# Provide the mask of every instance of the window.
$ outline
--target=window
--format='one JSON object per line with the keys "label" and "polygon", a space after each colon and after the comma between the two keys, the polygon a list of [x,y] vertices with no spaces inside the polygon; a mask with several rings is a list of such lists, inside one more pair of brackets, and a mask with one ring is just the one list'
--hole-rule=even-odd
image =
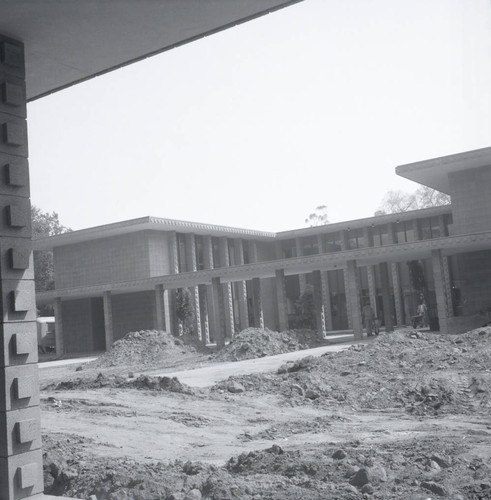
{"label": "window", "polygon": [[339,232],[335,232],[333,233],[329,233],[325,235],[324,236],[325,240],[324,241],[324,246],[326,253],[341,251],[341,241],[340,234]]}

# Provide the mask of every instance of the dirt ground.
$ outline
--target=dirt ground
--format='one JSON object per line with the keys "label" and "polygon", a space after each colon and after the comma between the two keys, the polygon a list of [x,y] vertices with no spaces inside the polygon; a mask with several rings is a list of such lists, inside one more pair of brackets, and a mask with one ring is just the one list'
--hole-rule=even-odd
{"label": "dirt ground", "polygon": [[312,337],[305,333],[280,333],[250,329],[218,355],[194,345],[187,339],[175,339],[160,332],[135,332],[115,345],[111,351],[92,363],[41,370],[41,396],[46,493],[86,498],[94,494],[98,499],[183,500],[210,499],[429,499],[490,499],[491,495],[491,327],[486,327],[456,337],[409,329],[381,335],[343,351],[286,363],[275,372],[232,377],[211,387],[198,389],[186,386],[175,378],[142,376],[140,372],[206,366],[225,361],[275,354],[308,346]]}

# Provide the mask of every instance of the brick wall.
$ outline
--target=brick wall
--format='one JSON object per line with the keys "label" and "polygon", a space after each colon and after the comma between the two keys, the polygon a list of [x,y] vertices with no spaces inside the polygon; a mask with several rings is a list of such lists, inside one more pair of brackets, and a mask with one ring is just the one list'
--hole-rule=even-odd
{"label": "brick wall", "polygon": [[452,202],[453,224],[453,234],[467,234],[491,229],[491,192],[491,166],[477,168],[449,174],[449,179]]}
{"label": "brick wall", "polygon": [[140,292],[125,294],[112,295],[113,328],[114,336],[114,340],[118,340],[129,332],[155,328],[155,295],[153,291]]}
{"label": "brick wall", "polygon": [[149,277],[148,240],[144,231],[132,234],[117,236],[55,248],[54,255],[55,282],[56,289],[107,283]]}
{"label": "brick wall", "polygon": [[65,352],[88,352],[93,350],[91,308],[91,299],[79,299],[79,300],[62,301],[63,332]]}

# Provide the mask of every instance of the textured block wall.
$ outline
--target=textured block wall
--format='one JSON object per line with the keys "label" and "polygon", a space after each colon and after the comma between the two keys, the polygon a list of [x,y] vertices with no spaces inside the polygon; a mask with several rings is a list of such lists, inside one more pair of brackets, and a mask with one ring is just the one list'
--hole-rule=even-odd
{"label": "textured block wall", "polygon": [[461,297],[463,309],[463,315],[474,315],[491,307],[491,250],[486,251],[474,252],[456,256],[459,272],[459,281],[461,284]]}
{"label": "textured block wall", "polygon": [[57,289],[108,283],[150,277],[149,253],[148,239],[145,231],[131,234],[123,235],[55,248],[54,254],[55,282]]}
{"label": "textured block wall", "polygon": [[486,231],[491,230],[491,166],[487,166],[474,169],[449,174],[449,179],[452,202],[453,224],[453,234],[467,234],[475,232]]}
{"label": "textured block wall", "polygon": [[91,299],[79,299],[79,300],[62,301],[63,336],[65,352],[88,352],[94,349],[92,330],[92,314]]}
{"label": "textured block wall", "polygon": [[161,276],[171,274],[170,267],[170,258],[168,237],[167,233],[152,231],[146,232],[148,240],[148,247],[150,268],[149,272],[151,276]]}
{"label": "textured block wall", "polygon": [[115,342],[129,332],[156,328],[155,307],[155,291],[148,291],[126,294],[112,295],[113,330]]}

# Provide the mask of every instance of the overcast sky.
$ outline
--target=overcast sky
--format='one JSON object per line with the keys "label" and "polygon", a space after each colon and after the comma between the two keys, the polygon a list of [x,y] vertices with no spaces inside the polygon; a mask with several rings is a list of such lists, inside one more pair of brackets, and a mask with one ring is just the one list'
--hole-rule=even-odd
{"label": "overcast sky", "polygon": [[32,202],[45,211],[58,211],[62,224],[78,229],[147,215],[257,229],[277,231],[305,226],[305,219],[318,205],[327,204],[330,222],[372,216],[388,189],[414,190],[419,186],[394,175],[395,166],[491,145],[491,1],[483,0],[307,0],[301,3],[38,100],[28,106]]}

